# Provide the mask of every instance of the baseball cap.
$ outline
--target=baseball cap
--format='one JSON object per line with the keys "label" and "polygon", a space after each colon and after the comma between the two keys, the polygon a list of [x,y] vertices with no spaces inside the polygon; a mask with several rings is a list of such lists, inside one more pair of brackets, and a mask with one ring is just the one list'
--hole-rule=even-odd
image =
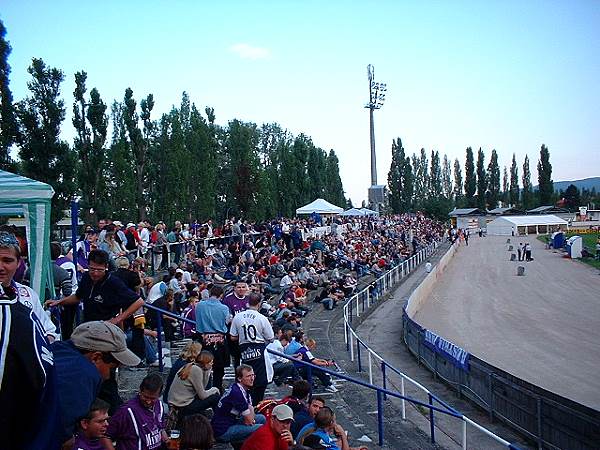
{"label": "baseball cap", "polygon": [[322,438],[319,436],[315,434],[310,434],[310,435],[303,439],[303,445],[312,449],[325,449],[332,448],[332,446],[324,442]]}
{"label": "baseball cap", "polygon": [[115,325],[111,323],[102,321],[91,321],[79,325],[73,332],[71,336],[71,340],[76,347],[85,350],[97,351],[110,353],[117,361],[126,366],[135,366],[140,363],[140,359],[131,351],[127,348],[126,341],[126,337],[123,331]]}
{"label": "baseball cap", "polygon": [[131,222],[130,221],[127,225],[127,228],[134,227],[135,227],[135,224]]}
{"label": "baseball cap", "polygon": [[122,227],[123,225],[121,221],[116,220],[116,221],[111,222],[114,223],[112,224],[116,226],[120,226]]}
{"label": "baseball cap", "polygon": [[274,407],[272,411],[272,415],[281,421],[290,420],[294,421],[294,415],[293,411],[288,405],[282,404]]}

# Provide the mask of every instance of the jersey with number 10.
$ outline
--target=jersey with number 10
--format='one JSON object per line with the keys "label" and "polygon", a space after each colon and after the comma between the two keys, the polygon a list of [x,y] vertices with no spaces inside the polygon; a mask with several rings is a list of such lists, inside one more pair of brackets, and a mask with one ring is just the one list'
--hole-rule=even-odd
{"label": "jersey with number 10", "polygon": [[237,313],[234,318],[231,325],[230,334],[233,336],[238,336],[240,345],[251,343],[266,343],[272,341],[274,338],[274,333],[268,319],[256,310],[249,309],[238,313]]}

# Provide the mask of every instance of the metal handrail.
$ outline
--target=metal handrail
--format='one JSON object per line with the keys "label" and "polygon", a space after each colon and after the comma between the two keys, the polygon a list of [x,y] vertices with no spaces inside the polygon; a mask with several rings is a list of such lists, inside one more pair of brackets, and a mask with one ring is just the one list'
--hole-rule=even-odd
{"label": "metal handrail", "polygon": [[[351,361],[354,361],[354,345],[351,338],[356,339],[358,363],[358,372],[362,371],[362,364],[360,358],[360,350],[361,346],[367,350],[369,365],[369,380],[373,385],[372,357],[379,359],[382,376],[383,389],[387,387],[386,367],[401,377],[401,395],[404,396],[405,390],[404,380],[408,381],[428,395],[431,405],[435,400],[446,409],[445,413],[461,419],[463,423],[462,436],[462,448],[467,449],[467,423],[490,437],[510,449],[519,449],[517,447],[465,416],[454,408],[431,392],[421,384],[391,365],[387,361],[368,346],[358,335],[351,325],[352,305],[356,301],[357,317],[360,315],[358,307],[359,297],[366,293],[367,297],[367,307],[369,307],[369,286],[350,298],[343,307],[344,317],[344,335],[347,348],[350,353]],[[385,287],[385,278],[392,273],[398,276],[399,268],[401,271],[400,280],[406,277],[436,249],[439,243],[434,242],[383,275],[373,283],[383,282],[384,293],[388,291],[394,284],[392,275],[392,283]],[[431,439],[434,444],[434,409],[430,408]],[[401,398],[402,408],[402,419],[406,419],[406,398]],[[363,313],[365,312],[363,302]]]}

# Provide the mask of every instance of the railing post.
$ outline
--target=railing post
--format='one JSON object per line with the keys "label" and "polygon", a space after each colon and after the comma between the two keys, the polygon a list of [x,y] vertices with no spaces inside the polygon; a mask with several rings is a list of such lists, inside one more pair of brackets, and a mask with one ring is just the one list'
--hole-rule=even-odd
{"label": "railing post", "polygon": [[[312,367],[310,366],[306,366],[307,370],[307,379],[308,383],[312,386],[313,379],[312,372]],[[312,388],[311,389],[312,391]]]}
{"label": "railing post", "polygon": [[[402,419],[405,420],[406,420],[406,406],[405,399],[403,398],[401,402],[402,402]],[[404,377],[401,377],[401,395],[404,397],[405,397],[405,382]]]}
{"label": "railing post", "polygon": [[355,361],[354,360],[354,353],[353,334],[351,330],[350,328],[349,338],[350,354],[351,362]]}
{"label": "railing post", "polygon": [[467,450],[467,423],[464,419],[463,421],[462,430],[462,448],[463,450]]}
{"label": "railing post", "polygon": [[383,397],[382,393],[378,388],[377,393],[377,400],[378,422],[378,428],[379,446],[381,447],[383,446],[384,438],[383,433],[384,435],[384,430],[383,421],[384,417],[383,406]]}
{"label": "railing post", "polygon": [[358,372],[362,372],[361,353],[361,343],[359,339],[357,337],[357,354],[358,368]]}
{"label": "railing post", "polygon": [[168,269],[171,265],[171,245],[170,243],[166,243],[167,249],[167,267]]}
{"label": "railing post", "polygon": [[[435,429],[434,414],[434,410],[431,408],[429,408],[430,424],[431,443],[435,444]],[[429,405],[433,407],[433,398],[431,393],[428,394],[429,400]]]}
{"label": "railing post", "polygon": [[542,401],[541,397],[537,397],[537,423],[538,437],[537,435],[538,448],[541,450],[543,447],[543,439],[542,435],[543,431],[542,424]]}
{"label": "railing post", "polygon": [[[383,359],[381,362],[382,379],[382,383],[383,389],[387,390],[387,386],[386,367],[386,363]],[[383,393],[384,399],[387,399],[387,396],[385,392]]]}
{"label": "railing post", "polygon": [[369,382],[372,386],[373,382],[372,365],[372,356],[370,351],[368,351],[368,355],[369,373]]}
{"label": "railing post", "polygon": [[357,294],[356,299],[356,314],[358,318],[360,316],[359,301],[359,297]]}
{"label": "railing post", "polygon": [[160,311],[156,311],[157,317],[157,344],[159,364],[159,370],[162,374],[163,370],[163,362],[162,341],[162,332],[163,328],[162,319],[162,315]]}

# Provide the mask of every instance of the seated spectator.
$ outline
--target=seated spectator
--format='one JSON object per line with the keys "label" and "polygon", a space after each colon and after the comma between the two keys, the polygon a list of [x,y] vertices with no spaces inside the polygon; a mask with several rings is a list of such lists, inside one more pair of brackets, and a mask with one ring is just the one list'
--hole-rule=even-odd
{"label": "seated spectator", "polygon": [[108,425],[108,410],[110,405],[102,400],[96,399],[92,404],[87,415],[78,421],[79,429],[75,436],[73,447],[74,450],[103,450],[106,448],[103,443],[103,439],[105,436]]}
{"label": "seated spectator", "polygon": [[280,280],[280,287],[283,291],[284,290],[292,286],[293,280],[295,275],[294,272],[290,271]]}
{"label": "seated spectator", "polygon": [[168,400],[169,405],[177,410],[177,414],[180,420],[186,416],[205,412],[209,408],[214,408],[219,401],[219,390],[215,387],[207,388],[212,373],[213,355],[208,351],[201,351],[195,361],[187,364],[178,371],[170,388]]}
{"label": "seated spectator", "polygon": [[179,447],[180,450],[208,450],[214,447],[214,435],[210,423],[207,418],[200,414],[193,414],[182,419]]}
{"label": "seated spectator", "polygon": [[[291,379],[294,381],[300,378],[299,374],[292,361],[280,356],[267,352],[268,355],[273,367],[273,381],[278,387],[286,380]],[[285,348],[289,343],[287,335],[280,330],[276,334],[276,339],[271,343],[267,345],[267,348],[283,354]]]}
{"label": "seated spectator", "polygon": [[[334,366],[333,361],[326,360],[314,357],[312,352],[316,347],[316,341],[313,339],[307,339],[304,345],[298,350],[301,360],[319,366],[327,367],[328,366]],[[327,391],[334,393],[338,391],[336,387],[333,384],[329,375],[321,370],[312,368],[312,376],[317,377],[321,382]],[[307,366],[299,363],[295,363],[301,376],[307,380],[308,372]]]}
{"label": "seated spectator", "polygon": [[309,396],[311,392],[311,385],[305,380],[297,380],[292,387],[292,391],[290,395],[285,397],[280,402],[287,405],[296,413],[302,411],[302,410],[307,411],[307,401]]}
{"label": "seated spectator", "polygon": [[294,333],[286,332],[288,338],[292,335],[288,345],[284,350],[284,353],[288,355],[297,355],[299,350],[302,346],[304,341],[304,334],[302,330],[298,330],[298,331]]}
{"label": "seated spectator", "polygon": [[[333,450],[368,450],[368,448],[363,446],[359,447],[349,447],[346,431],[340,425],[336,423],[335,415],[329,407],[323,406],[316,415],[314,422],[307,425],[298,433],[298,443],[304,444],[306,438],[311,435],[315,435],[319,440],[318,442],[325,446],[325,448]],[[312,443],[314,438],[311,438],[308,443]]]}
{"label": "seated spectator", "polygon": [[294,438],[297,438],[302,428],[307,425],[314,422],[314,420],[317,414],[325,405],[325,400],[321,397],[315,396],[311,398],[309,403],[308,408],[303,408],[298,411],[294,413],[294,422],[291,429]]}
{"label": "seated spectator", "polygon": [[287,450],[294,442],[290,427],[294,420],[294,416],[293,412],[289,406],[281,404],[274,407],[267,422],[245,440],[241,450]]}
{"label": "seated spectator", "polygon": [[164,429],[164,423],[163,419],[164,411],[160,398],[163,386],[162,377],[155,372],[143,378],[138,395],[122,405],[110,419],[106,434],[108,439],[116,442],[115,450],[126,450],[134,448],[142,450],[152,450],[162,448],[162,444],[167,442],[168,438]]}
{"label": "seated spectator", "polygon": [[[121,365],[134,366],[140,364],[140,359],[127,348],[125,335],[121,329],[111,323],[102,321],[91,321],[79,325],[73,332],[70,341],[56,341],[51,347],[54,357],[57,379],[57,388],[60,410],[60,417],[63,427],[59,432],[61,443],[71,439],[78,419],[87,415],[92,403],[98,396],[102,381],[110,378],[110,372]],[[102,398],[109,402],[113,398]]]}
{"label": "seated spectator", "polygon": [[236,368],[236,382],[227,389],[219,401],[217,406],[214,411],[214,415],[211,422],[217,442],[236,442],[244,440],[266,422],[266,418],[263,415],[255,414],[250,394],[250,390],[254,383],[255,374],[251,366],[243,364]]}
{"label": "seated spectator", "polygon": [[191,342],[186,345],[175,362],[173,363],[166,380],[163,398],[164,403],[168,403],[168,396],[170,388],[177,372],[188,363],[194,362],[202,350],[202,345],[198,342]]}

